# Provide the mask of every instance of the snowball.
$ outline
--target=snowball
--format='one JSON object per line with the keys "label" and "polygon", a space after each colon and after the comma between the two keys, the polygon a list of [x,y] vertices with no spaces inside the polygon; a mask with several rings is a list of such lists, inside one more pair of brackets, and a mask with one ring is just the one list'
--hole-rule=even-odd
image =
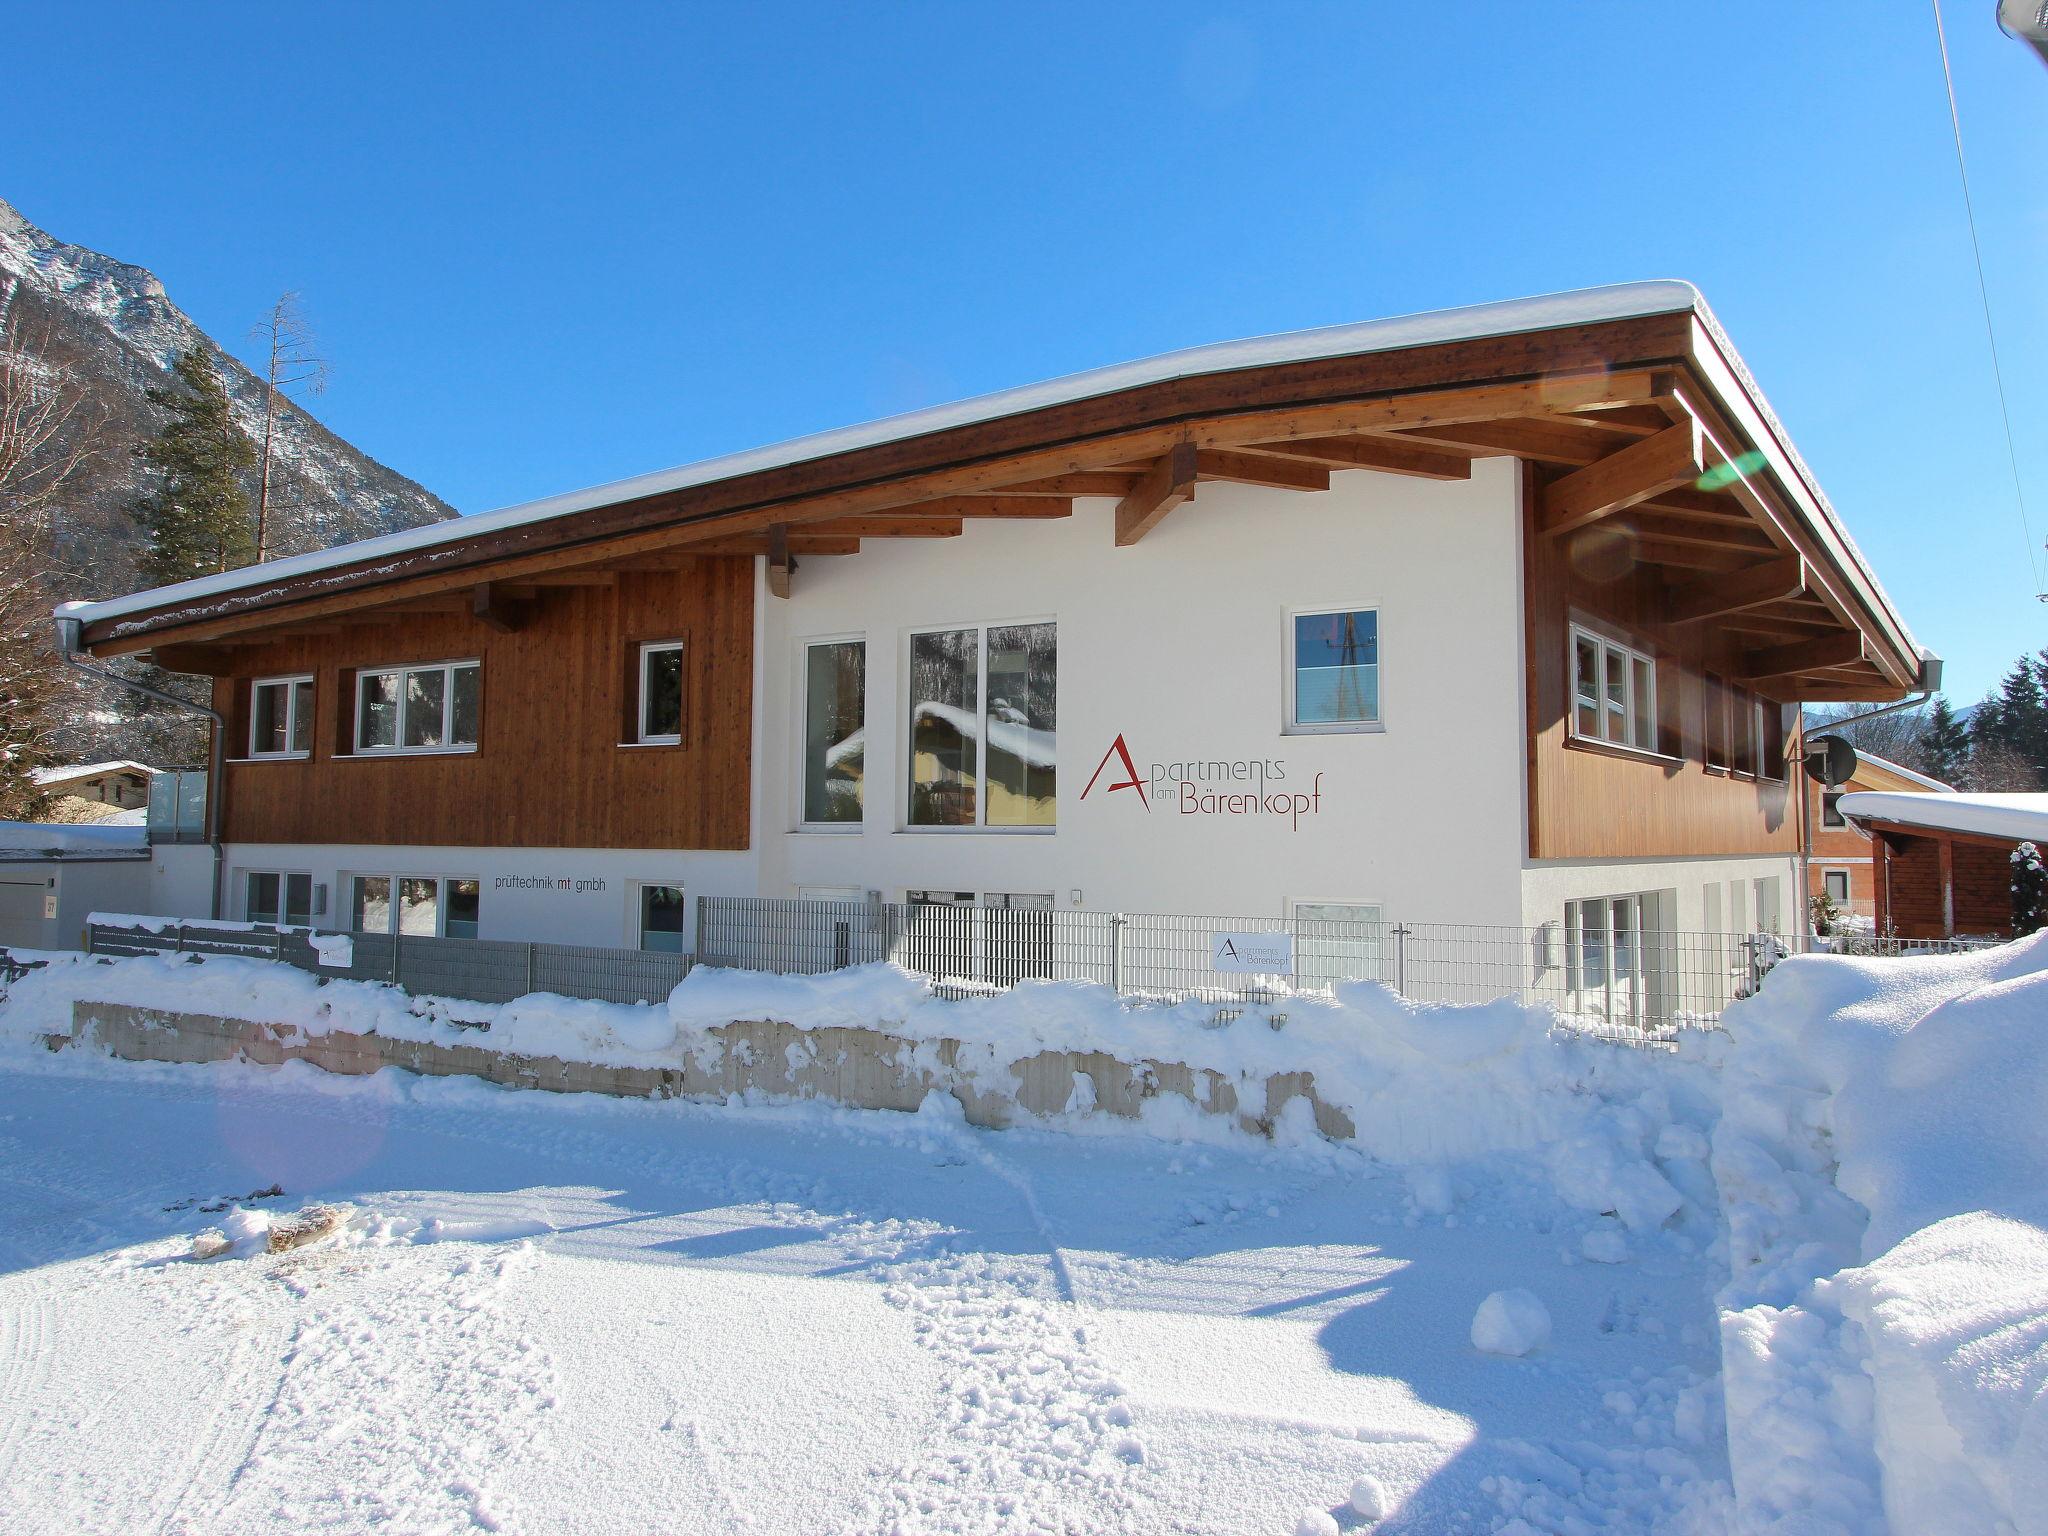
{"label": "snowball", "polygon": [[1349,1506],[1353,1513],[1367,1520],[1380,1520],[1388,1513],[1389,1503],[1385,1490],[1376,1478],[1366,1474],[1354,1482],[1349,1497]]}
{"label": "snowball", "polygon": [[1302,1514],[1296,1526],[1296,1536],[1339,1536],[1340,1529],[1335,1520],[1328,1512],[1320,1509],[1311,1509]]}
{"label": "snowball", "polygon": [[1602,1264],[1618,1264],[1626,1261],[1629,1252],[1626,1235],[1620,1227],[1615,1225],[1601,1225],[1587,1231],[1581,1239],[1581,1252],[1586,1259]]}
{"label": "snowball", "polygon": [[1527,1289],[1515,1288],[1490,1294],[1478,1307],[1471,1329],[1471,1342],[1483,1352],[1515,1357],[1523,1356],[1547,1343],[1551,1333],[1550,1315],[1541,1300]]}

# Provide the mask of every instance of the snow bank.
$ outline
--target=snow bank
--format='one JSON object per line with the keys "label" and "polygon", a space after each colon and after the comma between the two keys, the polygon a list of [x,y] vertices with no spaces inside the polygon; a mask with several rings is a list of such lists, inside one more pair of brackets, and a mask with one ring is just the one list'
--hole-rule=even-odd
{"label": "snow bank", "polygon": [[1844,1532],[2048,1533],[2048,934],[2000,949],[1962,956],[1874,960],[1804,957],[1780,964],[1762,991],[1723,1016],[1732,1041],[1712,1159],[1727,1219],[1732,1279],[1721,1296],[1731,1458],[1746,1530],[1802,1529],[1818,1513]]}

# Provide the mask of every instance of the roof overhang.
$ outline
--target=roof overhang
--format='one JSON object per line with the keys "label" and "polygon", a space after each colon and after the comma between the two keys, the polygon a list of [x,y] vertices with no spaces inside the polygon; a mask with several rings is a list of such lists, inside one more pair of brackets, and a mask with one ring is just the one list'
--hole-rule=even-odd
{"label": "roof overhang", "polygon": [[424,603],[504,625],[506,607],[545,584],[602,581],[605,572],[706,555],[767,555],[771,589],[783,594],[798,556],[851,554],[868,538],[950,536],[973,517],[1063,517],[1080,496],[1115,497],[1119,545],[1131,545],[1209,479],[1314,491],[1350,468],[1461,479],[1475,457],[1510,454],[1538,466],[1540,535],[1657,572],[1669,587],[1671,623],[1711,623],[1729,636],[1729,668],[1768,696],[1792,699],[1897,699],[1919,682],[1923,655],[1696,291],[1684,283],[1643,283],[1193,349],[109,601],[64,605],[84,647],[101,656],[149,650],[196,671],[228,671],[218,649],[369,609]]}

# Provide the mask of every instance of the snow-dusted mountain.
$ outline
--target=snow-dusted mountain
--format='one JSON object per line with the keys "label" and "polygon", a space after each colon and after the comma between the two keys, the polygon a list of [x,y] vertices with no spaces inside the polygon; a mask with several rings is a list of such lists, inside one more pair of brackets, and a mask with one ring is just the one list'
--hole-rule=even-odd
{"label": "snow-dusted mountain", "polygon": [[[139,488],[134,446],[154,431],[159,414],[145,399],[145,389],[166,381],[173,356],[200,341],[220,359],[229,394],[253,440],[261,434],[262,388],[258,379],[202,331],[172,302],[152,272],[51,236],[0,199],[0,323],[87,389],[91,415],[103,420],[92,464],[60,515],[60,560],[93,590],[68,594],[85,597],[131,588],[136,530],[126,510]],[[341,440],[294,403],[281,411],[273,494],[282,555],[450,518],[455,511],[432,493]]]}

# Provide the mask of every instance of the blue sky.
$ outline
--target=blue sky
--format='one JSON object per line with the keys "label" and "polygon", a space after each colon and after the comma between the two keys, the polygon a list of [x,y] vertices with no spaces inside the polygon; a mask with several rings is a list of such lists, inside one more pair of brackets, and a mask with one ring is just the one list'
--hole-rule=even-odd
{"label": "blue sky", "polygon": [[[471,512],[857,420],[1200,342],[1621,280],[1675,275],[1701,285],[1918,635],[1949,659],[1951,695],[1974,699],[2018,653],[2048,643],[1998,422],[1930,14],[1925,5],[1070,5],[98,6],[88,29],[58,6],[10,16],[9,129],[0,193],[53,233],[153,268],[200,325],[235,347],[281,289],[301,289],[334,369],[318,414],[360,446]],[[2035,541],[2048,531],[2048,184],[2048,71],[1992,25],[1990,0],[1948,0],[1950,43]]]}

